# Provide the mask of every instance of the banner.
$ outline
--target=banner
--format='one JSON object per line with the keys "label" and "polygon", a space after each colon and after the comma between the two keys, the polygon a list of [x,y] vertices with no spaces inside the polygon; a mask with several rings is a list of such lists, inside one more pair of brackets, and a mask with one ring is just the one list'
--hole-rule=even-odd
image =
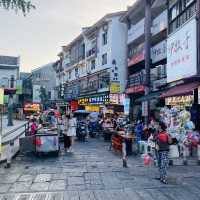
{"label": "banner", "polygon": [[123,103],[124,105],[124,113],[125,115],[129,115],[130,109],[130,98],[125,98]]}
{"label": "banner", "polygon": [[110,93],[115,93],[113,94],[120,93],[120,83],[111,83],[110,88]]}
{"label": "banner", "polygon": [[40,92],[40,85],[33,85],[33,103],[41,103]]}

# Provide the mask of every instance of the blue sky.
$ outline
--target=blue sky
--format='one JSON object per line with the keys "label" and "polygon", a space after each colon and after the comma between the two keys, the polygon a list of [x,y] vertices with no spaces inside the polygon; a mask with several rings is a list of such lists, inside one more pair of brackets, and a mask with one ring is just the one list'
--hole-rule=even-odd
{"label": "blue sky", "polygon": [[60,51],[62,45],[65,45],[80,33],[82,27],[89,26],[108,13],[117,11],[126,10],[127,6],[133,4],[134,0],[31,0],[36,5],[37,9],[32,11],[25,17],[19,13],[16,16],[15,12],[11,11],[0,10],[0,22],[1,26],[0,37],[0,55],[6,55],[21,56],[21,71],[30,71],[35,68],[56,60],[58,52]]}

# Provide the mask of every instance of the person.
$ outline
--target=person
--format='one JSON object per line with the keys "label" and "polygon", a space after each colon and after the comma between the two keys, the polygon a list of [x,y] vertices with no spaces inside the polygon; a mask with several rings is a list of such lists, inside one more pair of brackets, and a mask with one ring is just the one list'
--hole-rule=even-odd
{"label": "person", "polygon": [[69,149],[69,152],[73,152],[73,148],[72,147],[74,143],[74,138],[76,135],[77,121],[75,117],[74,118],[73,113],[70,113],[68,123],[67,137],[68,135],[70,138],[71,145]]}
{"label": "person", "polygon": [[68,134],[69,122],[69,115],[66,114],[62,116],[62,124],[61,128],[63,136],[64,145],[64,149],[66,153],[67,152],[71,145],[70,138],[67,134]]}
{"label": "person", "polygon": [[166,130],[167,129],[166,125],[162,122],[160,122],[159,125],[159,131],[157,137],[158,151],[158,164],[160,176],[159,178],[162,183],[167,184],[167,170],[169,162],[168,158],[169,146],[170,142],[171,144],[171,138],[168,134]]}
{"label": "person", "polygon": [[31,135],[35,135],[37,132],[37,128],[36,119],[34,118],[32,119],[31,130]]}
{"label": "person", "polygon": [[51,123],[52,127],[56,127],[56,119],[55,114],[52,114],[51,117]]}

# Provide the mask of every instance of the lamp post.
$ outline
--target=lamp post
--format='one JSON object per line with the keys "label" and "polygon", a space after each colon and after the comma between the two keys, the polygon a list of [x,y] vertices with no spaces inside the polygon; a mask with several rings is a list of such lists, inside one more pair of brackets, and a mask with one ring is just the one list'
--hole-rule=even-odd
{"label": "lamp post", "polygon": [[[145,69],[146,73],[145,82],[145,95],[148,95],[150,92],[150,79],[151,57],[151,27],[152,23],[151,14],[151,0],[145,0]],[[146,105],[145,122],[146,126],[148,124],[149,114],[149,102],[147,101],[143,103],[147,104]]]}

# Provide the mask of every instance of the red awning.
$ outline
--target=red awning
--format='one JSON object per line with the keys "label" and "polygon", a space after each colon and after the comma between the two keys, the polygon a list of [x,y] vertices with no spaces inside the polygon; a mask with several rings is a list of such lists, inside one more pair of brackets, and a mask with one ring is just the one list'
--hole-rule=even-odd
{"label": "red awning", "polygon": [[200,84],[199,82],[193,82],[191,83],[184,84],[182,85],[176,86],[170,89],[166,92],[161,95],[160,97],[163,98],[170,97],[174,96],[187,95],[193,94],[193,90],[197,88]]}

